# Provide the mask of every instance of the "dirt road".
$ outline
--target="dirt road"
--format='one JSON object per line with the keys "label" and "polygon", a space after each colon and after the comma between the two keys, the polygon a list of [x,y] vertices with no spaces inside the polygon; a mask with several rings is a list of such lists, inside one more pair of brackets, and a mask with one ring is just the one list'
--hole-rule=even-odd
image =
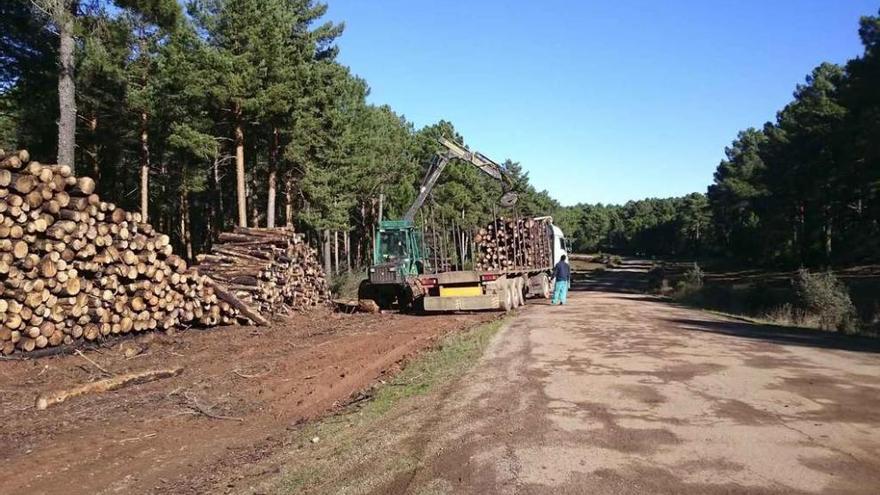
{"label": "dirt road", "polygon": [[641,295],[609,291],[610,286],[592,286],[593,291],[573,292],[568,307],[530,307],[499,335],[479,366],[424,421],[418,442],[424,442],[418,466],[377,491],[385,493],[587,493],[591,494],[698,493],[878,493],[880,489],[880,356],[877,342],[842,340],[828,334],[761,327],[667,304]]}
{"label": "dirt road", "polygon": [[[328,311],[298,315],[282,323],[263,328],[229,327],[206,331],[192,330],[171,335],[153,334],[128,341],[121,347],[107,347],[87,352],[85,356],[67,355],[24,361],[1,361],[0,371],[0,494],[216,493],[218,485],[227,491],[235,487],[237,468],[253,464],[283,448],[296,424],[334,411],[360,391],[398,370],[402,362],[427,348],[446,334],[498,317],[493,314],[438,316],[380,315],[340,315]],[[114,374],[180,365],[185,369],[180,376],[104,394],[78,397],[44,411],[33,409],[36,394],[63,389]],[[141,354],[124,353],[133,344]]]}

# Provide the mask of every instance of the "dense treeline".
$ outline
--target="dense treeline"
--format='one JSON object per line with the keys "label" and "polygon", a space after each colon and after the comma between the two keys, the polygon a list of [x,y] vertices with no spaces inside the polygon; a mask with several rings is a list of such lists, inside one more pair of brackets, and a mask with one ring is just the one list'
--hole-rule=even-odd
{"label": "dense treeline", "polygon": [[[141,211],[189,256],[207,249],[217,233],[234,225],[265,226],[291,224],[324,246],[325,258],[351,259],[350,265],[362,266],[368,257],[381,200],[386,217],[399,217],[411,202],[440,135],[463,141],[451,122],[442,121],[418,130],[391,107],[367,104],[369,85],[335,60],[344,26],[322,21],[327,6],[311,0],[192,0],[183,8],[174,0],[12,0],[0,4],[0,148],[26,147],[41,162],[72,160],[79,174],[95,177],[101,194],[125,208]],[[657,255],[723,255],[760,263],[815,265],[880,259],[880,17],[863,17],[859,26],[865,54],[841,66],[820,64],[794,92],[794,100],[779,112],[775,122],[741,132],[727,150],[707,194],[635,201],[622,205],[581,204],[563,208],[546,193],[536,191],[518,163],[505,161],[521,193],[517,214],[553,214],[580,252],[598,250]],[[467,242],[466,231],[503,212],[495,206],[501,187],[468,165],[452,163],[417,221],[458,231],[460,242]]]}
{"label": "dense treeline", "polygon": [[726,159],[719,164],[707,195],[694,194],[681,198],[635,201],[622,206],[578,205],[564,212],[564,220],[580,248],[668,255],[717,254],[759,263],[814,266],[880,260],[880,17],[863,17],[860,22],[859,32],[865,53],[841,66],[824,63],[814,69],[794,92],[794,100],[778,112],[776,121],[740,132],[726,152]]}
{"label": "dense treeline", "polygon": [[695,193],[681,198],[648,199],[628,202],[624,205],[583,204],[565,208],[557,214],[557,220],[573,239],[574,250],[581,252],[601,251],[649,255],[675,255],[680,254],[699,255],[712,246],[708,244],[712,220],[706,195]]}
{"label": "dense treeline", "polygon": [[[325,246],[326,259],[340,257],[360,266],[367,260],[381,196],[386,217],[400,216],[415,196],[416,189],[442,135],[464,141],[451,123],[443,121],[419,130],[389,107],[367,104],[368,84],[335,60],[343,26],[321,20],[328,7],[312,0],[193,0],[183,8],[174,0],[11,0],[0,4],[0,148],[28,148],[34,158],[44,162],[72,162],[78,174],[95,177],[101,197],[142,213],[161,230],[169,233],[187,256],[204,251],[219,232],[234,225],[267,226],[291,224]],[[471,167],[451,163],[419,220],[462,232],[489,220],[501,187]],[[559,206],[545,193],[536,192],[517,163],[506,162],[522,193],[519,214],[544,213]]]}

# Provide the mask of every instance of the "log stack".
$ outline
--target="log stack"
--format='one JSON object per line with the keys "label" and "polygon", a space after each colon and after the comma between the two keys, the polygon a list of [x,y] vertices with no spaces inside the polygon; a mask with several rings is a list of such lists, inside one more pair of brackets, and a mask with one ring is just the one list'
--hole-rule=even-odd
{"label": "log stack", "polygon": [[551,266],[552,249],[549,218],[508,218],[500,217],[478,230],[474,237],[476,248],[476,269],[483,271],[523,271]]}
{"label": "log stack", "polygon": [[213,245],[210,253],[197,256],[199,272],[225,285],[230,292],[249,306],[267,315],[287,314],[292,310],[301,310],[327,303],[329,299],[329,288],[315,250],[311,247],[291,227],[271,228],[239,228],[229,233],[220,233],[218,242]]}
{"label": "log stack", "polygon": [[206,326],[236,322],[241,312],[228,301],[219,299],[212,284],[173,253],[169,237],[157,232],[136,213],[130,213],[102,200],[94,192],[96,183],[88,177],[75,177],[67,165],[48,165],[30,161],[27,151],[0,153],[0,353],[7,355],[17,351],[29,352],[41,348],[103,340],[120,334],[198,324]]}

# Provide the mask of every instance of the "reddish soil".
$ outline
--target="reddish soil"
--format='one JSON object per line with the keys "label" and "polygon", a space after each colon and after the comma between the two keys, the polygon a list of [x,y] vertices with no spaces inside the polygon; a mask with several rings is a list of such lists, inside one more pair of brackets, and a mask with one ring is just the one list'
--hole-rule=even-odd
{"label": "reddish soil", "polygon": [[[178,366],[185,367],[180,376],[100,394],[78,397],[40,412],[33,407],[36,395],[97,380],[107,376],[82,356],[68,355],[20,361],[0,361],[0,459],[4,468],[0,492],[9,494],[72,493],[200,493],[227,480],[234,467],[258,461],[281,446],[287,429],[334,411],[374,383],[399,369],[401,363],[447,334],[498,317],[493,314],[429,316],[389,315],[344,315],[322,312],[297,316],[272,327],[228,327],[206,331],[192,330],[171,335],[149,334],[114,346],[88,351],[84,355],[112,374]],[[125,357],[125,348],[135,346],[144,351],[133,357]]]}

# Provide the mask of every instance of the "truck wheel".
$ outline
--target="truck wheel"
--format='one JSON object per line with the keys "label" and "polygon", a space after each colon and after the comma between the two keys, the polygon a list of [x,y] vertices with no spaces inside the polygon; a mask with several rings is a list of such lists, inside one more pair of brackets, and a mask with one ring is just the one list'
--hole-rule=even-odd
{"label": "truck wheel", "polygon": [[515,294],[517,298],[518,302],[517,306],[524,306],[526,303],[524,292],[525,286],[525,281],[522,277],[518,277],[515,281]]}
{"label": "truck wheel", "polygon": [[358,299],[364,299],[375,300],[376,296],[376,292],[373,286],[369,280],[363,280],[360,284],[358,288]]}
{"label": "truck wheel", "polygon": [[541,294],[544,299],[549,299],[551,296],[551,290],[549,277],[545,274],[541,274]]}
{"label": "truck wheel", "polygon": [[510,311],[513,307],[513,300],[511,288],[507,280],[501,282],[500,298],[501,308],[505,311]]}
{"label": "truck wheel", "polygon": [[379,286],[371,284],[369,280],[363,280],[359,286],[358,291],[358,300],[372,300],[383,310],[391,309],[393,303],[396,298],[396,294],[386,286],[379,285]]}
{"label": "truck wheel", "polygon": [[405,287],[400,287],[397,291],[397,296],[398,308],[401,312],[405,312],[409,309],[412,299],[410,291]]}

